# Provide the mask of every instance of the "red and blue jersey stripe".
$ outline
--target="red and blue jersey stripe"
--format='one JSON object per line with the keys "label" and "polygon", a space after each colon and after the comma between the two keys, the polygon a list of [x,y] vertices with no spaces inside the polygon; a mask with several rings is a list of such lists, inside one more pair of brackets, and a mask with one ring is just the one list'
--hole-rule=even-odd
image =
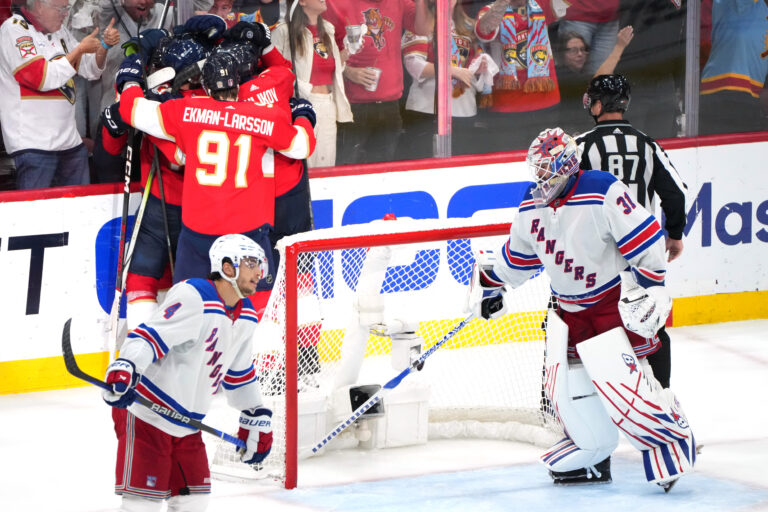
{"label": "red and blue jersey stripe", "polygon": [[241,371],[237,371],[230,369],[226,374],[223,380],[222,385],[226,391],[242,387],[258,380],[257,377],[254,366],[252,365],[248,368]]}
{"label": "red and blue jersey stripe", "polygon": [[652,214],[647,219],[623,238],[617,242],[618,249],[627,260],[631,259],[644,251],[663,236],[661,228],[657,220]]}
{"label": "red and blue jersey stripe", "polygon": [[542,265],[542,264],[539,258],[536,254],[523,254],[510,250],[509,243],[509,239],[505,244],[502,252],[505,263],[511,268],[518,270],[523,270],[530,271],[539,269]]}
{"label": "red and blue jersey stripe", "polygon": [[[170,410],[179,412],[183,415],[199,421],[205,417],[205,414],[189,411],[181,405],[175,400],[149,380],[146,376],[142,376],[136,387],[136,392],[140,395],[154,403],[167,408]],[[167,421],[174,424],[194,430],[198,430],[192,427],[188,424],[176,419],[170,418],[166,416],[161,416]]]}
{"label": "red and blue jersey stripe", "polygon": [[642,287],[646,288],[650,286],[664,286],[666,270],[663,269],[659,270],[654,270],[639,267],[631,269],[636,280]]}
{"label": "red and blue jersey stripe", "polygon": [[557,297],[558,301],[562,303],[577,305],[586,308],[595,305],[620,286],[621,279],[618,275],[602,286],[585,294],[573,295],[561,295],[556,290],[552,289],[553,294]]}
{"label": "red and blue jersey stripe", "polygon": [[147,342],[152,350],[153,354],[153,362],[154,362],[163,357],[168,353],[169,349],[158,332],[154,329],[143,324],[142,324],[128,334],[127,339],[137,338]]}

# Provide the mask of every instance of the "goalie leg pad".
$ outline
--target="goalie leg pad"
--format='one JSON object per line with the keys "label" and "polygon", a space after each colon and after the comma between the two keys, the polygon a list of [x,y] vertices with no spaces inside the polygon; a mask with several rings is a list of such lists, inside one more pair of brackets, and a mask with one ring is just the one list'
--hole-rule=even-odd
{"label": "goalie leg pad", "polygon": [[548,311],[545,393],[550,400],[567,435],[539,458],[553,472],[565,472],[593,466],[601,462],[611,454],[618,444],[618,433],[606,412],[582,364],[569,364],[567,359],[568,327],[553,310]]}
{"label": "goalie leg pad", "polygon": [[642,451],[647,480],[656,483],[664,483],[692,470],[695,459],[695,443],[691,429],[677,399],[669,389],[663,389],[654,376],[647,361],[638,359],[634,353],[623,328],[616,328],[578,344],[577,350],[585,367],[598,391],[600,398],[613,421],[634,447]]}

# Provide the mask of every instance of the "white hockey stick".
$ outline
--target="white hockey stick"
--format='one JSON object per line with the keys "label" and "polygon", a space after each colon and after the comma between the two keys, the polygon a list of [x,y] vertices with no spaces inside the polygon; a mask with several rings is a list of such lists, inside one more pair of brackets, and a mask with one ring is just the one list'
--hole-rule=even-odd
{"label": "white hockey stick", "polygon": [[114,360],[120,339],[119,326],[121,307],[121,302],[133,252],[152,185],[156,168],[152,166],[149,173],[145,187],[141,203],[137,212],[128,247],[124,249],[124,241],[125,233],[121,234],[122,241],[118,256],[119,259],[118,266],[117,284],[110,312],[108,344],[109,358],[110,363]]}
{"label": "white hockey stick", "polygon": [[315,454],[333,439],[351,425],[367,411],[384,398],[388,392],[398,386],[403,379],[423,364],[426,359],[464,328],[474,317],[474,313],[472,313],[460,322],[438,342],[424,353],[401,372],[382,386],[382,388],[356,409],[349,418],[341,422],[332,430],[319,442],[310,449],[308,449],[299,455],[300,460],[306,458]]}

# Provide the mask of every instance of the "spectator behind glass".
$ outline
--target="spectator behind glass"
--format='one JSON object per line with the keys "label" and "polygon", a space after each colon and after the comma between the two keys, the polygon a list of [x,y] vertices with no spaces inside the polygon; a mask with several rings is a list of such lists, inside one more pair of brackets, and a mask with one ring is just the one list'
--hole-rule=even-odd
{"label": "spectator behind glass", "polygon": [[687,0],[620,0],[620,27],[631,25],[634,30],[634,40],[623,56],[617,70],[632,83],[632,120],[634,127],[645,133],[654,133],[656,138],[666,138],[678,136],[681,126],[680,119],[685,81],[685,21]]}
{"label": "spectator behind glass", "polygon": [[[584,131],[589,125],[583,106],[583,95],[593,75],[586,70],[587,57],[590,53],[589,47],[583,37],[575,32],[560,33],[556,53],[556,66],[561,98],[560,105],[558,111],[559,125],[568,133],[579,133]],[[618,33],[614,47],[593,76],[612,74],[625,49],[633,37],[633,29],[630,25],[621,29]]]}
{"label": "spectator behind glass", "polygon": [[244,16],[238,19],[255,22],[262,22],[266,24],[271,28],[275,27],[278,23],[286,18],[286,8],[293,2],[282,0],[235,0],[232,10],[237,13],[252,15],[252,16]]}
{"label": "spectator behind glass", "polygon": [[475,31],[480,41],[488,43],[491,55],[500,68],[499,74],[495,77],[492,94],[481,98],[481,106],[488,106],[490,111],[485,114],[489,130],[487,151],[496,151],[526,148],[541,126],[551,125],[560,99],[558,84],[547,28],[545,13],[535,0],[497,0],[479,10]]}
{"label": "spectator behind glass", "polygon": [[[126,42],[132,37],[136,37],[143,30],[149,28],[158,28],[163,7],[163,3],[156,3],[152,0],[99,0],[99,27],[105,27],[113,17],[117,20],[115,27],[119,30],[121,41]],[[124,57],[123,49],[118,45],[109,50],[107,54],[107,61],[101,82],[101,99],[98,111],[100,112],[115,101],[114,78],[118,68]],[[164,26],[168,30],[173,24],[173,13],[169,9]],[[196,0],[196,5],[203,0]]]}
{"label": "spectator behind glass", "polygon": [[354,122],[340,127],[340,151],[339,164],[387,161],[394,160],[402,125],[399,104],[403,91],[403,71],[401,61],[401,38],[405,29],[415,32],[415,6],[411,0],[349,0],[344,2],[336,2],[328,5],[327,19],[334,25],[337,44],[342,45],[346,32],[346,26],[365,25],[362,49],[350,56],[344,71],[346,93],[351,105]]}
{"label": "spectator behind glass", "polygon": [[767,130],[768,126],[768,107],[761,99],[768,99],[765,82],[768,71],[768,19],[768,2],[741,2],[733,0],[712,0],[712,19],[711,52],[702,73],[700,89],[700,134],[707,134]]}
{"label": "spectator behind glass", "polygon": [[[405,68],[413,79],[408,94],[403,121],[404,131],[401,138],[398,156],[409,159],[433,157],[433,137],[436,132],[435,99],[435,71],[434,36],[420,36],[406,30],[403,40],[403,56]],[[451,72],[453,85],[452,116],[452,155],[476,152],[476,146],[473,142],[473,136],[477,134],[474,123],[477,113],[476,94],[484,89],[479,76],[487,69],[484,59],[491,59],[487,54],[485,58],[478,57],[481,52],[473,32],[473,20],[468,17],[456,0],[452,0]],[[433,26],[435,22],[435,0],[428,0],[428,23]],[[467,68],[475,58],[480,58],[474,73]]]}
{"label": "spectator behind glass", "polygon": [[574,33],[579,34],[590,49],[590,53],[586,58],[584,71],[592,76],[609,55],[616,43],[619,26],[618,14],[619,0],[571,0],[567,8],[564,17],[559,22],[559,30],[561,34],[568,33]]}
{"label": "spectator behind glass", "polygon": [[[298,96],[310,100],[317,114],[317,123],[314,129],[317,139],[316,151],[306,160],[309,167],[319,167],[334,166],[336,162],[337,122],[346,123],[352,122],[353,118],[350,104],[346,97],[342,73],[343,65],[338,47],[334,38],[334,26],[321,17],[326,10],[326,0],[298,0],[299,4],[293,14],[290,24],[286,23],[279,24],[272,33],[272,41],[280,52],[292,61],[298,82]],[[291,46],[295,53],[291,55]]]}
{"label": "spectator behind glass", "polygon": [[16,181],[18,189],[44,188],[54,185],[80,185],[89,183],[88,153],[76,128],[74,76],[77,72],[86,79],[97,79],[103,71],[106,55],[106,47],[119,43],[119,35],[111,24],[107,25],[102,39],[97,28],[79,43],[62,24],[69,11],[68,0],[29,0],[25,6],[0,26],[0,117],[6,149],[13,156],[17,174]]}

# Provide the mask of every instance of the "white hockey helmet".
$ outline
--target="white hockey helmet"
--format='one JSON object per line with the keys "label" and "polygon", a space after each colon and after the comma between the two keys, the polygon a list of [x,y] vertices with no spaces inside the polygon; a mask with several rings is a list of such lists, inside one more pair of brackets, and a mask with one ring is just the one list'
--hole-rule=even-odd
{"label": "white hockey helmet", "polygon": [[537,207],[545,206],[560,194],[568,181],[569,177],[578,171],[580,163],[579,148],[572,137],[559,128],[544,129],[532,143],[529,149],[526,161],[536,186],[532,194]]}
{"label": "white hockey helmet", "polygon": [[[264,277],[268,272],[268,261],[263,249],[255,242],[251,239],[241,234],[230,234],[221,236],[214,241],[209,251],[209,257],[211,264],[211,272],[218,272],[222,278],[230,282],[234,287],[238,295],[243,298],[236,281],[238,277],[241,264],[258,264]],[[225,259],[229,261],[235,269],[235,275],[229,278],[223,271],[223,266]]]}

